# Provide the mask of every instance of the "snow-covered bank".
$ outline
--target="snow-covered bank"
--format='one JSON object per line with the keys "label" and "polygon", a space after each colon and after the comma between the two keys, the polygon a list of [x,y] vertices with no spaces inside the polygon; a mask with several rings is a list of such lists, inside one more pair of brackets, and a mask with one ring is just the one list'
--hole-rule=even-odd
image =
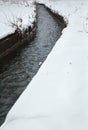
{"label": "snow-covered bank", "polygon": [[43,4],[44,3],[53,10],[56,11],[63,16],[68,20],[68,24],[67,28],[64,29],[63,34],[56,44],[52,51],[49,55],[45,62],[43,64],[39,71],[32,81],[13,107],[9,113],[7,117],[6,121],[0,129],[1,130],[40,130],[79,130],[88,129],[88,101],[87,103],[88,97],[88,79],[87,81],[88,73],[88,47],[87,43],[88,39],[88,12],[87,8],[88,6],[88,2],[87,0],[85,1],[81,0],[79,1],[73,0],[67,1],[61,0],[57,2],[44,1]]}
{"label": "snow-covered bank", "polygon": [[32,4],[34,3],[30,1],[24,2],[13,3],[11,2],[4,2],[0,1],[0,39],[1,39],[9,35],[9,34],[13,34],[18,28],[23,31],[24,30],[28,28],[30,26],[32,27],[33,25],[33,21],[34,23],[36,13],[35,12],[36,9],[34,4]]}

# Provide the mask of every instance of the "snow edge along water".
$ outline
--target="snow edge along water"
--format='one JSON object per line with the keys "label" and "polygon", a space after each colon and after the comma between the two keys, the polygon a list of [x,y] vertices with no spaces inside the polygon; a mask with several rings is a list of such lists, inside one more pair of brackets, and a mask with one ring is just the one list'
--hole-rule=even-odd
{"label": "snow edge along water", "polygon": [[[5,28],[6,28],[9,29],[1,32],[0,30],[0,58],[1,59],[6,56],[10,53],[15,50],[20,46],[25,43],[31,41],[34,36],[36,32],[36,21],[37,17],[36,10],[36,6],[34,2],[23,3],[15,4],[10,3],[6,2],[5,5],[3,1],[0,6],[1,7],[1,11],[0,14],[1,18],[6,19],[5,21],[7,21],[7,24],[2,20],[0,24],[1,29],[1,30]],[[3,8],[4,8],[8,11],[6,12],[4,11],[5,12],[3,13]],[[15,9],[17,12],[14,11],[13,8],[17,8],[17,10]],[[10,31],[11,25],[12,27],[12,31]],[[25,13],[27,12],[27,14],[23,14]],[[9,18],[7,17],[11,17],[11,19]],[[18,14],[15,13],[19,12],[18,13]],[[6,13],[7,13],[8,14],[4,14]],[[9,15],[11,16],[6,16]],[[1,26],[2,25],[3,23],[3,26]],[[2,33],[2,32],[3,32],[3,36]],[[5,36],[4,34],[5,32]]]}
{"label": "snow edge along water", "polygon": [[[67,22],[66,19],[64,19],[64,17],[58,14],[58,13],[52,10],[51,8],[49,8],[47,5],[41,3],[35,3],[44,6],[49,12],[52,13],[53,17],[56,18],[56,21],[58,19],[58,24],[60,24],[62,26],[62,31],[64,28],[67,27]],[[21,100],[21,97],[24,95],[25,92],[26,92],[28,87],[24,91],[20,96],[14,105],[13,105],[13,107],[11,108],[11,110],[9,111],[8,115],[7,114],[6,121],[2,124],[1,128],[6,124],[10,123],[10,121],[12,122],[13,121],[17,119],[14,117],[11,118],[11,120],[8,120],[8,115],[9,115],[10,111],[12,111],[12,109],[15,107],[15,105],[17,104],[17,102],[19,102],[19,100]],[[34,77],[33,79],[37,76],[37,74]],[[40,70],[40,69],[39,70]],[[32,81],[31,82],[32,82]],[[28,86],[29,86],[29,85]],[[19,118],[20,118],[20,117]]]}
{"label": "snow edge along water", "polygon": [[55,4],[56,3],[51,3],[46,0],[46,4],[54,10],[58,10],[61,14],[67,18],[69,22],[67,28],[63,29],[63,34],[57,42],[53,49],[39,70],[37,74],[33,79],[14,106],[11,110],[8,115],[5,123],[2,127],[2,130],[12,130],[19,129],[23,130],[27,129],[36,130],[34,129],[41,130],[59,130],[57,129],[64,130],[79,130],[88,129],[88,101],[87,103],[88,97],[88,79],[87,81],[88,73],[88,39],[88,35],[87,31],[88,27],[87,25],[88,17],[87,19],[88,13],[88,1],[84,1],[82,0],[78,1],[74,0],[64,2],[66,1],[63,0],[59,1]]}

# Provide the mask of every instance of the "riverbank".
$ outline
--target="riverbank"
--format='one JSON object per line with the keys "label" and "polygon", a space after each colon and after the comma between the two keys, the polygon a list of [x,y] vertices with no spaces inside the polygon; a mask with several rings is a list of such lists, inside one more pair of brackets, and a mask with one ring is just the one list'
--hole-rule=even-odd
{"label": "riverbank", "polygon": [[31,40],[35,33],[36,29],[36,8],[34,3],[30,1],[26,2],[21,2],[21,1],[17,3],[8,2],[4,2],[0,1],[0,59],[8,54],[12,51],[16,49],[22,44],[25,42],[26,44],[26,42]]}
{"label": "riverbank", "polygon": [[0,61],[0,125],[3,123],[6,116],[9,111],[18,98],[25,89],[34,76],[37,72],[42,64],[45,60],[47,56],[50,52],[55,44],[55,43],[61,35],[62,30],[62,26],[59,24],[58,24],[57,20],[53,18],[51,13],[43,6],[41,5],[37,5],[37,25],[36,34],[34,38],[31,42],[27,42],[27,44],[25,44],[17,49],[15,52],[13,52],[5,58],[2,59],[2,61]]}
{"label": "riverbank", "polygon": [[74,0],[68,1],[60,0],[62,1],[55,2],[45,1],[43,0],[42,3],[45,4],[54,11],[58,13],[64,17],[68,23],[68,27],[64,29],[62,33],[63,33],[59,40],[57,41],[52,51],[49,55],[46,60],[41,67],[39,71],[27,88],[23,93],[11,110],[8,115],[6,121],[1,128],[1,130],[12,130],[19,129],[23,130],[28,129],[35,130],[59,130],[79,130],[88,129],[88,101],[87,103],[88,97],[88,79],[87,81],[88,73],[88,43],[87,45],[88,39],[88,1],[81,0],[79,1]]}

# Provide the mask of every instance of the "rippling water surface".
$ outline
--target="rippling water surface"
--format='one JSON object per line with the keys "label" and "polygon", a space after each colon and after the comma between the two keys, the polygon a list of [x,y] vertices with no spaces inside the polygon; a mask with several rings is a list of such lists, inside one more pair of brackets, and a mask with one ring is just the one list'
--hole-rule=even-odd
{"label": "rippling water surface", "polygon": [[35,39],[30,43],[23,46],[15,52],[2,61],[0,61],[0,125],[2,124],[8,112],[19,96],[21,94],[38,70],[40,66],[44,61],[49,53],[53,47],[58,38],[60,37],[61,33],[61,27],[57,25],[59,24],[57,22],[42,5],[38,5],[38,25]]}

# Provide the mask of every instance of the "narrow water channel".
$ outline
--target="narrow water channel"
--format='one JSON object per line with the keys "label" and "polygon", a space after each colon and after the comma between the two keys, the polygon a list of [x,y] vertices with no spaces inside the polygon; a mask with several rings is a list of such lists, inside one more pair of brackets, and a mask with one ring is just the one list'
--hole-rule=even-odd
{"label": "narrow water channel", "polygon": [[36,74],[42,63],[43,63],[47,56],[50,52],[58,38],[60,37],[62,28],[59,26],[57,22],[52,16],[43,6],[39,5],[37,6],[38,16],[38,25],[36,35],[34,39],[31,43],[25,45],[20,48],[15,52],[2,61],[0,63],[0,125],[2,124],[8,112],[19,96],[23,91],[26,87],[28,83],[32,80],[33,76]]}

